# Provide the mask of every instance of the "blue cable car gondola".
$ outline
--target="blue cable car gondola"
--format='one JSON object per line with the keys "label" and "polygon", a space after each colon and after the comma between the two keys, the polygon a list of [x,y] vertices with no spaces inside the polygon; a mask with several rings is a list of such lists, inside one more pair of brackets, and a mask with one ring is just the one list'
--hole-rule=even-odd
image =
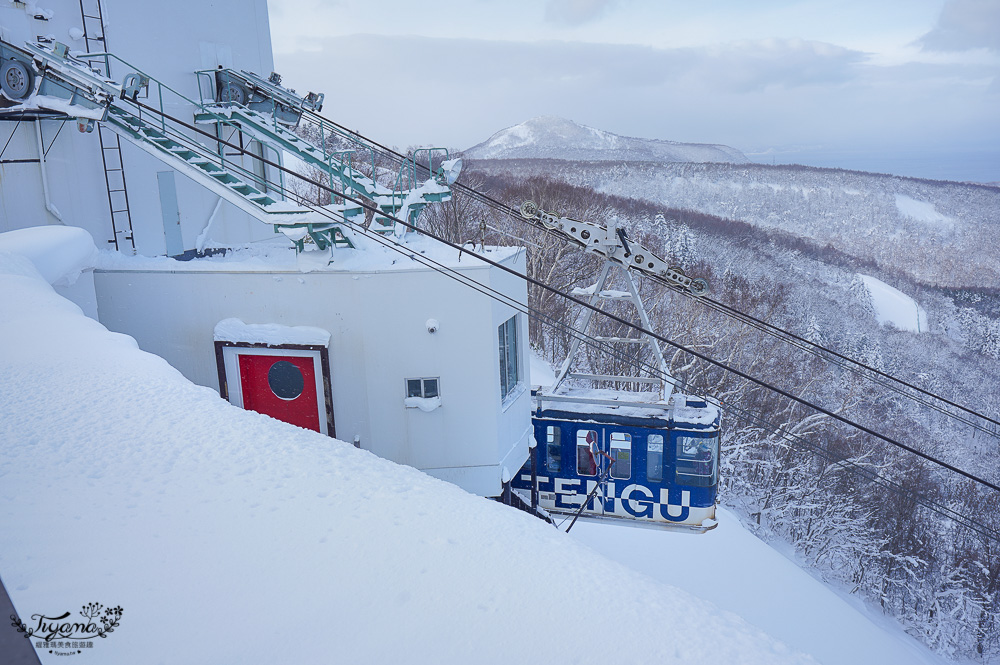
{"label": "blue cable car gondola", "polygon": [[[675,391],[679,384],[669,373],[667,361],[655,336],[646,333],[636,337],[585,336],[600,299],[632,302],[644,330],[650,331],[650,320],[631,271],[650,275],[697,296],[708,292],[707,281],[690,278],[634,241],[611,219],[605,227],[547,213],[530,200],[521,205],[522,215],[606,258],[596,283],[584,289],[574,289],[573,296],[588,298],[588,306],[568,353],[550,387],[533,391],[536,404],[533,421],[536,444],[532,457],[511,482],[511,489],[531,492],[533,510],[537,505],[551,513],[633,521],[703,533],[715,526],[715,508],[719,476],[720,409],[712,402]],[[571,371],[582,340],[609,348],[646,346],[645,358],[634,365],[646,375],[610,375]],[[608,288],[611,268],[618,269],[627,292]],[[567,380],[595,385],[591,388],[571,387]],[[638,360],[641,355],[629,352],[623,356]],[[596,388],[603,383],[615,389]]]}
{"label": "blue cable car gondola", "polygon": [[537,493],[537,504],[550,513],[609,519],[636,520],[688,531],[703,532],[714,527],[718,481],[720,410],[710,402],[674,393],[669,406],[623,401],[619,407],[572,401],[543,404],[545,397],[536,394],[538,406],[533,416],[536,472],[533,480],[530,461],[512,482],[512,488]]}

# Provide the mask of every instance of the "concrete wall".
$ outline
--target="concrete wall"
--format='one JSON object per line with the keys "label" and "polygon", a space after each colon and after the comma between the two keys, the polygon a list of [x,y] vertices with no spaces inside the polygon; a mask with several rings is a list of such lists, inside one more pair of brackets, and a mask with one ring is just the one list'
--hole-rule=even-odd
{"label": "concrete wall", "polygon": [[[530,433],[530,390],[502,405],[500,397],[498,327],[517,311],[427,268],[380,272],[272,272],[134,271],[100,270],[95,273],[99,318],[109,329],[133,336],[144,350],[160,355],[194,382],[218,390],[212,331],[219,320],[235,317],[247,322],[319,327],[331,333],[330,355],[336,437],[349,442],[360,436],[361,446],[383,457],[419,468],[480,495],[498,495],[505,468],[512,478],[527,457]],[[440,377],[441,407],[429,412],[404,406],[405,378]],[[525,283],[490,266],[462,268],[463,274],[526,303]],[[528,369],[527,318],[520,313],[520,353],[525,389]],[[523,271],[525,258],[521,252],[505,261]],[[427,331],[427,319],[436,319],[441,326],[433,335]]]}
{"label": "concrete wall", "polygon": [[[195,70],[222,64],[266,75],[273,69],[266,0],[139,2],[132,0],[103,0],[108,50],[191,98],[199,97]],[[80,135],[73,122],[60,129],[61,121],[45,120],[41,124],[46,147],[58,135],[47,157],[51,198],[64,223],[88,229],[99,246],[107,246],[112,234],[107,191],[97,132]],[[123,141],[123,156],[137,253],[152,256],[166,251],[156,172],[170,170],[165,164]],[[44,208],[39,163],[9,163],[0,165],[0,231],[60,222]],[[0,31],[4,40],[17,45],[45,34],[69,45],[74,52],[87,50],[85,40],[72,38],[69,30],[83,27],[79,0],[45,0],[44,7],[55,12],[49,21],[34,20],[23,6],[0,2]],[[192,250],[219,198],[178,173],[176,180],[183,248]],[[222,243],[244,242],[272,235],[270,228],[223,202],[213,226],[212,239]],[[37,159],[38,153],[34,122],[0,123],[0,146],[15,134],[2,160]],[[190,123],[193,119],[193,106],[171,102],[166,111]],[[131,70],[120,63],[112,64],[111,76],[119,81]]]}

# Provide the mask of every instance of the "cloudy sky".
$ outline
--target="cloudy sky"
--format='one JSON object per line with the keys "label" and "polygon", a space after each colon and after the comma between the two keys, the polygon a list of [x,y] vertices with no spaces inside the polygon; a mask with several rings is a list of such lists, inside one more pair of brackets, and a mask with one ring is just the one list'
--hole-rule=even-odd
{"label": "cloudy sky", "polygon": [[468,148],[496,131],[539,115],[555,115],[624,135],[681,141],[728,144],[763,162],[798,162],[930,177],[1000,181],[1000,0],[452,0],[268,0],[276,68],[292,87],[326,92],[324,114],[377,140],[402,147],[416,144]]}

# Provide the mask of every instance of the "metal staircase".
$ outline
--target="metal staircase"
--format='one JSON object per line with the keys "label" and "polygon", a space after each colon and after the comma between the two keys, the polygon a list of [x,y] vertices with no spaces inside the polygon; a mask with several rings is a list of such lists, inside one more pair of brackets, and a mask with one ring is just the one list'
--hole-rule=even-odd
{"label": "metal staircase", "polygon": [[[133,240],[119,139],[123,138],[232,203],[236,207],[287,236],[301,252],[309,239],[320,249],[354,246],[347,224],[363,227],[364,210],[360,204],[345,201],[320,207],[294,203],[273,192],[288,193],[283,184],[276,185],[242,164],[242,154],[228,156],[220,139],[216,149],[205,146],[185,131],[184,125],[163,112],[166,104],[194,107],[196,124],[214,124],[220,137],[226,128],[244,133],[275,150],[291,153],[306,163],[320,168],[349,195],[371,199],[381,213],[374,215],[370,230],[393,234],[396,224],[389,216],[401,217],[412,224],[427,204],[449,200],[451,186],[461,167],[461,160],[444,160],[432,178],[419,182],[415,157],[401,168],[394,187],[386,187],[351,165],[350,151],[331,151],[322,139],[320,147],[291,131],[306,110],[321,134],[333,134],[335,126],[313,112],[322,105],[322,95],[309,94],[304,100],[282,86],[276,74],[266,81],[245,71],[240,76],[254,92],[227,90],[228,101],[190,99],[113,54],[88,52],[82,59],[70,55],[66,46],[58,43],[51,47],[27,43],[23,49],[0,43],[20,54],[20,61],[42,81],[39,94],[24,98],[23,106],[37,105],[44,113],[59,117],[80,119],[81,129],[91,132],[95,121],[110,135],[100,134],[115,237],[112,241],[118,246],[118,215],[124,215],[129,229],[124,239]],[[81,14],[101,24],[101,34],[87,41],[105,41],[99,6],[89,14],[81,0]],[[129,71],[120,84],[107,78],[113,61],[119,71]],[[159,109],[137,101],[141,93],[145,99],[159,99]],[[433,151],[427,150],[429,168],[433,163]],[[374,149],[362,145],[373,157],[374,175]]]}
{"label": "metal staircase", "polygon": [[372,200],[383,214],[373,219],[373,230],[385,233],[393,232],[394,222],[386,216],[398,216],[413,224],[426,204],[445,201],[451,198],[451,189],[432,177],[410,190],[399,188],[392,189],[380,184],[353,167],[350,162],[344,159],[344,151],[327,150],[304,139],[276,120],[274,115],[261,113],[235,103],[205,105],[203,111],[195,114],[195,123],[200,124],[218,124],[220,115],[237,124],[250,137],[270,146],[290,152],[306,163],[324,170],[333,181],[339,183],[342,190]]}
{"label": "metal staircase", "polygon": [[[151,122],[118,105],[109,108],[106,124],[115,133],[199,183],[258,220],[274,225],[276,230],[285,233],[301,250],[304,237],[301,231],[310,236],[321,250],[329,246],[354,247],[349,236],[335,220],[309,207],[293,204],[267,192],[256,176],[183,134],[167,130],[165,123]],[[356,221],[364,216],[361,206],[326,206],[326,209],[349,221]]]}
{"label": "metal staircase", "polygon": [[[266,81],[250,72],[227,69],[199,70],[199,92],[202,98],[201,111],[194,116],[197,124],[218,124],[220,116],[235,124],[251,137],[278,150],[288,151],[306,163],[319,168],[346,193],[370,199],[381,212],[373,217],[370,229],[383,234],[393,234],[395,227],[394,216],[414,225],[422,210],[431,203],[448,201],[451,197],[450,187],[461,168],[461,160],[449,160],[448,150],[441,148],[421,149],[399,168],[393,187],[382,185],[373,177],[376,170],[373,148],[358,141],[318,114],[316,108],[321,107],[323,96],[310,93],[304,98],[280,86],[280,77],[274,74]],[[355,150],[370,154],[372,177],[353,167],[352,154]],[[427,152],[428,169],[433,176],[425,180],[417,177],[417,154]],[[304,120],[318,140],[314,143],[291,129]],[[351,150],[330,150],[327,139],[339,139],[351,146]],[[435,153],[439,155],[439,169],[433,169]],[[206,97],[215,101],[205,103]]]}

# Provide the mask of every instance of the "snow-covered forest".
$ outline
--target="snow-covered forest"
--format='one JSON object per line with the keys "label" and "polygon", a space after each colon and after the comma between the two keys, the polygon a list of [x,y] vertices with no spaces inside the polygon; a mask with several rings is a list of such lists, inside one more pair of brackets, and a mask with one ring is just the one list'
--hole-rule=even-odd
{"label": "snow-covered forest", "polygon": [[[471,160],[460,182],[515,208],[529,198],[545,210],[600,224],[613,217],[630,235],[693,276],[709,280],[714,300],[996,420],[1000,420],[1000,225],[1000,188],[808,167],[718,163],[580,162],[563,159]],[[1000,494],[933,463],[757,384],[671,348],[671,371],[690,391],[718,398],[725,406],[722,498],[763,540],[791,547],[800,563],[818,577],[895,618],[909,632],[946,657],[993,660],[1000,651]],[[646,279],[640,284],[656,333],[922,453],[1000,485],[1000,435],[998,426],[827,354],[790,343]],[[420,226],[455,243],[527,245],[529,275],[563,291],[591,286],[601,265],[595,256],[460,192],[450,202],[424,210]],[[579,326],[581,310],[546,289],[529,285],[529,306],[537,313],[530,325],[532,346],[553,365],[563,360],[571,342],[570,332],[542,324],[545,317]],[[644,369],[648,360],[629,346],[584,349],[581,373],[622,374]],[[913,321],[892,326],[886,296],[891,292],[910,304]],[[596,316],[589,333],[609,337],[627,336],[619,324]],[[326,203],[329,193],[302,184],[302,194]],[[629,306],[619,303],[610,310],[628,320],[637,318]],[[374,165],[388,179],[396,168],[388,161]]]}
{"label": "snow-covered forest", "polygon": [[[713,164],[618,164],[498,161],[472,164],[463,182],[513,206],[529,198],[545,209],[596,223],[614,217],[631,235],[693,275],[708,278],[716,300],[990,417],[1000,420],[1000,294],[996,257],[1000,189],[829,170]],[[1000,495],[883,441],[674,349],[671,369],[692,391],[712,395],[726,404],[723,498],[765,540],[792,545],[799,561],[819,577],[881,609],[945,657],[987,659],[1000,657],[1000,540]],[[645,279],[642,287],[656,332],[893,439],[995,483],[1000,482],[997,426],[965,414],[963,422],[952,417],[954,409],[878,378],[780,340]],[[421,225],[454,241],[528,245],[530,274],[561,289],[590,286],[600,265],[593,255],[458,195],[451,203],[427,211]],[[867,285],[874,278],[896,287],[926,310],[925,332],[911,332],[879,324],[877,299]],[[611,375],[646,361],[621,349],[589,350],[582,371]],[[571,339],[565,331],[545,327],[537,316],[531,327],[532,345],[554,364],[563,359]],[[579,321],[580,311],[551,292],[529,288],[530,307],[562,321]],[[626,333],[607,319],[589,332],[611,337]],[[949,519],[949,511],[971,518],[971,527]]]}

